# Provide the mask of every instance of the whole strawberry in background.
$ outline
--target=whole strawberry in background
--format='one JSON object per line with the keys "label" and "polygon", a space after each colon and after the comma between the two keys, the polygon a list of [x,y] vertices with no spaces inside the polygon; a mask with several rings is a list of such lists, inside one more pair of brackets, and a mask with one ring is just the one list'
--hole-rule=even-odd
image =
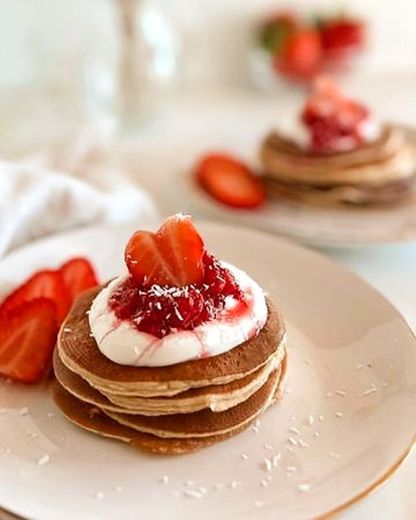
{"label": "whole strawberry in background", "polygon": [[270,65],[272,69],[278,75],[299,83],[310,83],[319,75],[324,72],[338,72],[348,70],[351,66],[355,57],[364,50],[366,39],[366,28],[365,23],[353,17],[343,16],[324,16],[302,17],[292,11],[284,10],[269,16],[261,25],[259,31],[259,41],[262,48],[270,57]]}
{"label": "whole strawberry in background", "polygon": [[274,54],[272,62],[274,69],[283,75],[295,80],[307,81],[313,79],[320,71],[322,55],[320,36],[316,30],[308,28],[299,28],[289,35],[279,51]]}
{"label": "whole strawberry in background", "polygon": [[338,16],[333,18],[320,19],[318,22],[325,70],[344,69],[351,65],[351,60],[355,58],[365,48],[366,38],[366,26],[361,20],[349,18],[342,16]]}
{"label": "whole strawberry in background", "polygon": [[282,50],[288,37],[297,29],[298,23],[296,15],[290,11],[283,11],[269,17],[260,28],[260,41],[262,46],[270,53],[274,54]]}

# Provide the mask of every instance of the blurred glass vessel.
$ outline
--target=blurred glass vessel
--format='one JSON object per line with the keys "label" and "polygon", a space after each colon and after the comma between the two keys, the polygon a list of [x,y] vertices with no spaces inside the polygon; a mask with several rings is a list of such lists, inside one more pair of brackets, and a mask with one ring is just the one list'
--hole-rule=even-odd
{"label": "blurred glass vessel", "polygon": [[122,130],[139,128],[151,119],[175,91],[179,52],[178,38],[169,23],[164,0],[52,0],[37,0],[31,3],[24,0],[0,0],[0,29],[2,37],[0,56],[0,153],[4,156],[16,156],[63,139],[87,124],[98,121]]}
{"label": "blurred glass vessel", "polygon": [[174,92],[177,85],[180,48],[179,39],[172,28],[166,15],[166,6],[164,0],[112,0],[112,13],[113,27],[108,27],[108,38],[101,38],[101,42],[96,46],[94,56],[91,60],[91,69],[89,78],[90,104],[94,112],[114,115],[122,130],[132,130],[148,123],[169,99]]}

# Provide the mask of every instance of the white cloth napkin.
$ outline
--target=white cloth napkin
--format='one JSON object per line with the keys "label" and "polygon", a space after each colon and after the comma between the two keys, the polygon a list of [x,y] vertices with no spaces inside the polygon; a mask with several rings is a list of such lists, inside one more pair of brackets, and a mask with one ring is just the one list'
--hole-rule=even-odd
{"label": "white cloth napkin", "polygon": [[108,151],[104,151],[102,145],[82,137],[69,145],[65,145],[20,162],[12,162],[0,161],[0,258],[10,249],[40,237],[79,226],[103,223],[110,224],[135,223],[139,226],[152,225],[159,217],[151,197],[146,192],[130,182],[126,174],[110,163]]}

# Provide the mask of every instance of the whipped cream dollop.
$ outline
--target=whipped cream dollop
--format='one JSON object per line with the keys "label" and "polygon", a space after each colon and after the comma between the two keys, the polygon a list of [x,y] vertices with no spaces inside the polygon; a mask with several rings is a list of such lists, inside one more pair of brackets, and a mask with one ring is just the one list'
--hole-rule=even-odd
{"label": "whipped cream dollop", "polygon": [[160,338],[140,330],[129,320],[120,320],[109,305],[112,294],[125,282],[127,275],[114,280],[96,296],[89,311],[89,321],[91,332],[102,354],[112,361],[121,365],[156,367],[166,366],[178,363],[222,354],[240,345],[257,334],[267,321],[268,312],[264,293],[260,286],[243,271],[225,262],[221,262],[222,266],[228,269],[233,275],[245,297],[248,306],[244,312],[234,312],[238,303],[231,297],[226,299],[224,308],[220,311],[215,319],[203,323],[191,330],[179,330]]}

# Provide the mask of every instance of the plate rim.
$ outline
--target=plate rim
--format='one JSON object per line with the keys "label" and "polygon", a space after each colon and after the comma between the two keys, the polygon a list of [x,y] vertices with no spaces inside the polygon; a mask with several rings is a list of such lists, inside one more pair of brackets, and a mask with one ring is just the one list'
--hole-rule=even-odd
{"label": "plate rim", "polygon": [[[268,230],[245,226],[241,224],[221,222],[214,219],[197,216],[196,220],[197,224],[219,227],[231,230],[237,230],[254,235],[262,235],[275,241],[280,242],[285,246],[316,258],[321,262],[326,262],[340,270],[344,271],[361,283],[375,295],[386,303],[410,333],[416,346],[416,333],[409,324],[407,320],[392,302],[368,281],[351,269],[326,254],[289,239],[287,236],[280,235]],[[384,486],[404,463],[416,445],[416,425],[411,440],[396,460],[377,478],[354,496],[315,517],[316,520],[328,520],[349,509],[354,505],[361,502]],[[134,229],[134,224],[125,224],[123,225],[95,225],[75,228],[61,232],[44,236],[9,251],[0,261],[0,265],[14,255],[19,254],[26,249],[39,246],[43,243],[75,235],[99,231],[114,230],[129,230]],[[30,517],[22,516],[11,508],[0,504],[0,518],[5,514],[5,520],[28,520]]]}

